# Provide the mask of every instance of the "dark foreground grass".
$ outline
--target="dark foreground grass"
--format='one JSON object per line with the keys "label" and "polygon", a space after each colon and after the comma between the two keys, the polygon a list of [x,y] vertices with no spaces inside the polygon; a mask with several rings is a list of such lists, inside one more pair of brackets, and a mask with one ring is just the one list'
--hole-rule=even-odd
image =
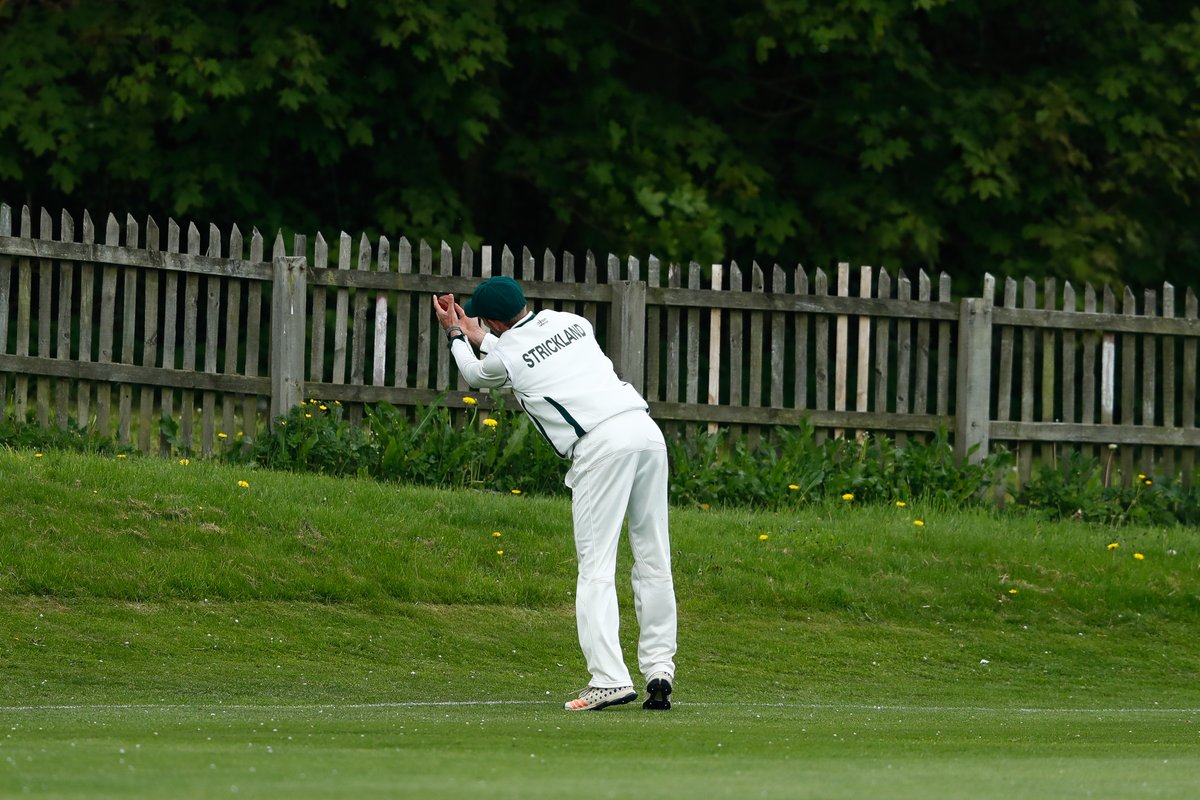
{"label": "dark foreground grass", "polygon": [[[525,496],[439,492],[173,462],[0,452],[0,796],[81,797],[562,797],[1196,797],[1200,781],[1200,534],[1187,528],[1114,530],[929,508],[855,508],[852,502],[790,514],[678,511],[672,518],[681,621],[677,704],[667,715],[630,706],[580,717],[560,711],[562,701],[585,681],[572,616],[573,565],[567,504]],[[627,612],[623,631],[629,654],[634,621]]]}
{"label": "dark foreground grass", "polygon": [[16,762],[4,771],[5,796],[317,797],[528,798],[597,797],[789,798],[950,797],[978,798],[1193,797],[1200,765],[1195,746],[1197,718],[1174,711],[1030,711],[886,707],[759,706],[743,703],[683,705],[664,715],[626,708],[584,717],[566,715],[545,704],[462,706],[144,706],[31,711],[14,715],[1,754]]}

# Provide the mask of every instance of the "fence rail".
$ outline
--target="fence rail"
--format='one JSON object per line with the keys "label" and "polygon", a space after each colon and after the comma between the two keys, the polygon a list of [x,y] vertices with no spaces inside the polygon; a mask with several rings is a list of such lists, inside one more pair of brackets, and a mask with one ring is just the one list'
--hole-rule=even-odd
{"label": "fence rail", "polygon": [[467,394],[434,323],[428,297],[436,291],[467,295],[481,278],[500,273],[521,280],[533,305],[575,311],[591,320],[620,374],[644,392],[655,416],[669,428],[729,426],[756,439],[771,428],[809,421],[821,437],[882,433],[901,440],[947,429],[961,457],[978,458],[1001,442],[1018,453],[1018,480],[1027,481],[1037,461],[1051,462],[1073,448],[1096,455],[1117,444],[1123,481],[1140,471],[1192,480],[1197,446],[1197,298],[1189,289],[1179,305],[1171,284],[1137,298],[1132,291],[1042,282],[986,279],[982,297],[952,298],[950,277],[839,264],[831,273],[794,266],[664,264],[654,257],[641,261],[498,249],[359,237],[274,239],[269,245],[260,234],[167,224],[108,216],[100,232],[86,212],[77,231],[72,215],[37,214],[0,205],[0,415],[66,428],[72,421],[148,452],[182,449],[208,453],[255,434],[302,396],[341,401],[360,420],[363,405],[386,401],[403,407],[430,403],[443,394],[453,407]]}

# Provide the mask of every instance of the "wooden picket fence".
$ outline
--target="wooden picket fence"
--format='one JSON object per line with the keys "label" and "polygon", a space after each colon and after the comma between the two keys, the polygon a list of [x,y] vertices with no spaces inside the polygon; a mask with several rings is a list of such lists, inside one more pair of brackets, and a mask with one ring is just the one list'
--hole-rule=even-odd
{"label": "wooden picket fence", "polygon": [[500,273],[520,279],[533,305],[577,312],[590,319],[621,375],[643,391],[656,418],[674,434],[702,427],[744,431],[755,441],[775,427],[809,422],[821,437],[884,434],[900,440],[949,430],[961,458],[977,459],[1001,442],[1018,454],[1018,481],[1028,480],[1032,467],[1077,448],[1113,461],[1113,474],[1127,482],[1139,471],[1191,480],[1200,433],[1196,427],[1197,302],[1188,289],[1179,317],[1173,287],[1145,293],[1140,312],[1133,292],[1085,287],[1080,299],[1071,285],[1005,280],[1000,292],[989,275],[982,297],[953,299],[950,278],[838,264],[830,273],[801,267],[673,264],[647,259],[561,255],[429,244],[341,235],[333,247],[319,235],[267,242],[260,235],[168,223],[165,234],[153,220],[107,218],[102,239],[86,212],[77,231],[73,216],[35,215],[0,205],[0,416],[65,428],[73,423],[148,452],[211,452],[252,437],[303,397],[341,402],[357,421],[364,405],[385,401],[406,408],[442,401],[457,409],[472,392],[461,382],[431,313],[433,293],[467,295],[481,278]]}

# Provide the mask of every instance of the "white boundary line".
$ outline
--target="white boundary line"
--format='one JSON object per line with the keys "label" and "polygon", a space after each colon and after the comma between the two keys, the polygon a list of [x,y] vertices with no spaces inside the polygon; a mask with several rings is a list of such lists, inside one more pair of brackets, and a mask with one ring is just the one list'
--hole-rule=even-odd
{"label": "white boundary line", "polygon": [[[52,711],[116,711],[123,710],[142,711],[179,710],[202,711],[226,710],[253,711],[304,711],[512,706],[554,706],[556,700],[539,700],[402,701],[378,703],[314,704],[285,705],[281,704],[110,704],[0,706],[0,713]],[[851,711],[959,713],[1040,714],[1054,713],[1097,714],[1148,713],[1200,714],[1200,708],[1150,707],[1100,708],[1078,707],[1002,707],[840,704],[684,702],[675,703],[682,708],[744,708]]]}

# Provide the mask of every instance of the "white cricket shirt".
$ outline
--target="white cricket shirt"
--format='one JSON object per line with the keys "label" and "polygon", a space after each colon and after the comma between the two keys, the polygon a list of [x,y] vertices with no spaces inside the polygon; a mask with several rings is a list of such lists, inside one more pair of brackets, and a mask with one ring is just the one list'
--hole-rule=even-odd
{"label": "white cricket shirt", "polygon": [[570,458],[579,439],[604,420],[627,411],[649,409],[646,401],[631,385],[619,379],[610,360],[596,342],[592,326],[587,319],[574,314],[545,309],[528,314],[516,325],[498,337],[488,334],[480,346],[485,358],[478,359],[470,344],[458,338],[450,346],[459,370],[468,384],[475,388],[494,388],[509,384],[518,401],[560,457]]}

